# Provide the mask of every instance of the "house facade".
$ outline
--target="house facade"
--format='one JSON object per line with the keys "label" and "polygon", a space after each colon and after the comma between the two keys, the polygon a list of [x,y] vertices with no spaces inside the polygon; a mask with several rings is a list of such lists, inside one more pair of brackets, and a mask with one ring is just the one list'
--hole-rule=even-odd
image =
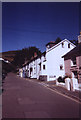
{"label": "house facade", "polygon": [[41,54],[41,56],[37,56],[33,58],[30,62],[27,63],[27,65],[25,65],[25,69],[26,71],[27,77],[40,79],[41,80],[49,81],[56,80],[59,76],[63,76],[65,75],[64,58],[61,57],[70,51],[76,46],[69,41],[70,40],[65,39],[63,40],[57,44],[53,43],[55,42],[50,42],[47,44],[46,45],[46,51]]}
{"label": "house facade", "polygon": [[[33,78],[41,79],[45,80],[47,76],[46,71],[46,52],[45,52],[41,54],[41,56],[34,57],[28,64],[28,77]],[[46,77],[45,78],[45,76],[46,76]]]}
{"label": "house facade", "polygon": [[63,56],[65,65],[65,72],[66,74],[71,76],[73,78],[77,78],[79,84],[80,83],[81,85],[81,35],[79,35],[78,38],[78,45],[68,53]]}
{"label": "house facade", "polygon": [[64,58],[62,58],[63,55],[67,53],[75,47],[75,45],[70,42],[66,39],[64,40],[63,40],[59,43],[50,48],[47,46],[48,49],[46,49],[46,53],[47,67],[47,79],[48,77],[47,81],[55,80],[60,76],[64,77],[63,76],[65,75],[64,62]]}

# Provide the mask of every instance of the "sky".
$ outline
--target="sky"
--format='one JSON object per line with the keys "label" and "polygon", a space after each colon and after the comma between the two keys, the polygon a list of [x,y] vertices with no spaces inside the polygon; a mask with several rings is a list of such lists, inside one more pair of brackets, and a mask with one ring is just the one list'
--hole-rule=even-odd
{"label": "sky", "polygon": [[41,50],[41,52],[44,52],[46,48],[45,46],[48,42],[53,41],[55,41],[57,37],[59,37],[63,40],[64,39],[72,40],[75,39],[76,41],[79,34],[81,25],[79,25],[80,21],[79,18],[80,20],[79,14],[80,16],[79,10],[80,12],[79,6],[79,2],[39,2],[38,3],[34,2],[3,2],[2,5],[2,52],[14,50],[17,50],[31,46],[35,46]]}

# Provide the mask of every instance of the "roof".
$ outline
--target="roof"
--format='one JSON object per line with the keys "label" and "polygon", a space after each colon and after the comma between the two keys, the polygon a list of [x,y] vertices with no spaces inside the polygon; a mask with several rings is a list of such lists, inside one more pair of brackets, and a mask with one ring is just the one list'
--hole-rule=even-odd
{"label": "roof", "polygon": [[56,44],[55,41],[51,41],[47,43],[46,46],[50,44],[54,44],[55,45]]}
{"label": "roof", "polygon": [[44,51],[41,55],[41,56],[46,54],[46,51]]}
{"label": "roof", "polygon": [[46,52],[45,50],[42,54],[41,52],[41,55],[34,57],[29,61],[27,61],[27,62],[23,64],[23,67],[27,65],[33,61],[41,57],[41,56],[45,56]]}
{"label": "roof", "polygon": [[72,46],[77,47],[75,45],[68,40],[66,39],[63,40],[57,44],[47,50],[46,52],[48,52],[60,45],[61,43],[66,41],[72,45]]}
{"label": "roof", "polygon": [[73,57],[71,56],[81,56],[81,43],[78,44],[78,45],[69,52],[63,56],[62,55],[62,59],[64,56],[64,59],[68,59]]}

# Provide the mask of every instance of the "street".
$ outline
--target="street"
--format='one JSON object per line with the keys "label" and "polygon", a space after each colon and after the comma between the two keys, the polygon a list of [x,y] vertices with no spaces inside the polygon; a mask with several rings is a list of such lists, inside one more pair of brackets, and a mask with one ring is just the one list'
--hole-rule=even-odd
{"label": "street", "polygon": [[77,102],[63,96],[59,94],[54,91],[52,91],[46,87],[33,80],[29,79],[21,78],[17,76],[13,73],[9,73],[5,80],[4,79],[3,90],[4,88],[2,95],[2,114],[3,118],[79,118],[80,114],[80,106]]}

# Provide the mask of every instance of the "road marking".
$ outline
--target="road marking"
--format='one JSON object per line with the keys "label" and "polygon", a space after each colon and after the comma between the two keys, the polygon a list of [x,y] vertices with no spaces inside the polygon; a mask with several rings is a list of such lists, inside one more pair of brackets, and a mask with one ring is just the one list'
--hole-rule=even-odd
{"label": "road marking", "polygon": [[76,102],[80,104],[81,104],[81,102],[72,98],[68,96],[58,92],[58,91],[53,90],[53,89],[46,86],[43,87],[45,87],[53,92],[55,92],[63,96]]}

